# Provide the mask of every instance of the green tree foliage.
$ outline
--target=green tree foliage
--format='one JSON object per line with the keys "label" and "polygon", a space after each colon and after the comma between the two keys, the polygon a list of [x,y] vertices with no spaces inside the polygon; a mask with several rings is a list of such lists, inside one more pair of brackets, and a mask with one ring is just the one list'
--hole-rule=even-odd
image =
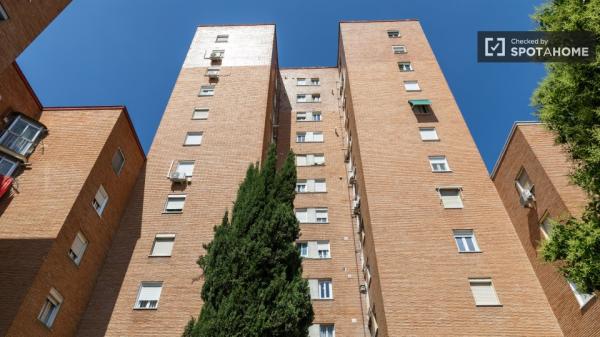
{"label": "green tree foliage", "polygon": [[[570,219],[562,224],[556,224],[549,239],[541,247],[542,258],[550,262],[557,262],[560,271],[568,279],[575,283],[581,291],[590,292],[600,290],[600,97],[600,73],[599,60],[600,48],[596,47],[596,59],[589,63],[547,63],[547,76],[540,84],[532,98],[533,105],[537,108],[540,118],[556,135],[556,142],[564,146],[573,162],[572,181],[584,189],[589,198],[589,203],[581,219]],[[589,31],[595,33],[597,42],[600,35],[600,0],[551,0],[536,11],[533,17],[539,24],[539,31]]]}
{"label": "green tree foliage", "polygon": [[277,172],[275,149],[273,145],[261,170],[256,164],[248,168],[245,179],[239,188],[230,219],[226,212],[220,226],[216,227],[213,241],[205,245],[206,255],[199,257],[198,264],[203,269],[204,283],[201,294],[204,304],[198,319],[189,321],[182,337],[306,337],[314,316],[307,282],[302,277],[301,257],[294,243],[299,236],[299,224],[293,211],[296,177],[295,156],[291,151],[281,169]]}

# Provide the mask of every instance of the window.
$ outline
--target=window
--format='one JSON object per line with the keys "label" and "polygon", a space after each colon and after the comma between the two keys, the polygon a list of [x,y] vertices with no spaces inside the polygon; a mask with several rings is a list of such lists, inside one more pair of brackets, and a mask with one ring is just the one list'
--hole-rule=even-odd
{"label": "window", "polygon": [[300,86],[316,86],[320,85],[320,79],[318,78],[308,78],[310,79],[304,78],[297,78],[297,85]]}
{"label": "window", "polygon": [[52,288],[43,305],[40,313],[37,318],[45,325],[50,328],[53,324],[59,311],[61,305],[63,301],[63,297],[60,294],[56,289]]}
{"label": "window", "polygon": [[318,241],[316,242],[317,246],[317,250],[318,258],[323,259],[330,258],[330,245],[329,241]]}
{"label": "window", "polygon": [[8,20],[8,16],[7,13],[1,4],[0,5],[0,21]]}
{"label": "window", "polygon": [[515,181],[515,186],[517,191],[519,195],[519,201],[523,207],[529,207],[535,200],[535,187],[524,168],[521,169]]}
{"label": "window", "polygon": [[311,142],[322,142],[324,141],[324,137],[322,132],[297,132],[296,140],[298,143]]}
{"label": "window", "polygon": [[296,121],[300,122],[315,121],[321,121],[321,112],[319,111],[313,111],[311,112],[297,112],[296,115]]}
{"label": "window", "polygon": [[160,257],[166,257],[171,256],[175,238],[175,234],[156,234],[153,245],[151,251],[151,256]]}
{"label": "window", "polygon": [[3,176],[8,177],[12,176],[16,169],[18,165],[16,161],[6,156],[2,155],[0,155],[0,175]]}
{"label": "window", "polygon": [[421,91],[418,81],[404,81],[404,86],[406,91],[410,92],[417,91]]}
{"label": "window", "polygon": [[157,309],[159,300],[162,289],[162,282],[142,282],[139,289],[134,309]]}
{"label": "window", "polygon": [[309,257],[309,255],[308,242],[301,242],[296,244],[299,250],[300,256],[305,258]]}
{"label": "window", "polygon": [[319,293],[319,299],[331,299],[333,298],[332,289],[332,284],[331,280],[320,280],[318,281]]}
{"label": "window", "polygon": [[79,231],[76,235],[68,253],[69,256],[73,261],[76,265],[79,265],[86,249],[88,244],[88,242],[84,235]]}
{"label": "window", "polygon": [[218,77],[220,70],[220,68],[216,67],[210,67],[207,69],[206,76],[211,77]]}
{"label": "window", "polygon": [[214,94],[215,86],[209,85],[204,85],[206,86],[201,86],[201,89],[199,93],[199,96],[213,96]]}
{"label": "window", "polygon": [[459,252],[463,253],[466,252],[480,252],[479,248],[477,244],[473,230],[454,230],[453,233],[456,244]]}
{"label": "window", "polygon": [[320,94],[298,94],[297,97],[297,102],[302,103],[313,103],[320,102]]}
{"label": "window", "polygon": [[193,120],[204,120],[208,119],[209,109],[201,108],[198,108],[194,109],[192,117]]}
{"label": "window", "polygon": [[219,60],[223,58],[224,56],[225,51],[223,50],[214,50],[210,53],[210,57],[209,58],[213,60]]}
{"label": "window", "polygon": [[104,209],[108,201],[109,196],[101,184],[93,200],[92,204],[98,215],[102,215]]}
{"label": "window", "polygon": [[407,53],[407,50],[405,46],[403,45],[395,45],[397,46],[392,46],[392,47],[394,54],[403,54]]}
{"label": "window", "polygon": [[430,165],[433,173],[434,172],[449,172],[451,171],[448,164],[447,160],[445,156],[430,156],[429,159]]}
{"label": "window", "polygon": [[6,131],[2,135],[0,138],[0,145],[21,155],[26,156],[30,154],[33,151],[34,145],[39,139],[43,129],[43,127],[38,123],[18,115],[12,122]]}
{"label": "window", "polygon": [[215,42],[219,43],[223,43],[228,42],[229,35],[224,34],[222,35],[217,35]]}
{"label": "window", "polygon": [[461,195],[461,188],[439,188],[438,191],[443,204],[444,208],[449,209],[456,209],[463,208],[463,205]]}
{"label": "window", "polygon": [[307,185],[308,187],[307,181],[305,180],[298,180],[296,184],[296,192],[299,193],[304,193],[308,192]]}
{"label": "window", "polygon": [[370,285],[372,278],[370,269],[370,265],[367,263],[365,263],[365,265],[363,269],[364,276],[368,286],[369,285]]}
{"label": "window", "polygon": [[431,104],[432,104],[431,100],[427,99],[413,99],[408,101],[412,109],[415,114],[428,114],[432,113]]}
{"label": "window", "polygon": [[333,324],[326,324],[328,325],[321,324],[320,327],[320,333],[319,337],[335,337],[335,333],[334,326]]}
{"label": "window", "polygon": [[567,280],[567,281],[581,308],[583,308],[594,296],[594,294],[584,293],[579,291],[574,283]]}
{"label": "window", "polygon": [[120,150],[122,149],[117,149],[117,150],[114,154],[112,160],[112,168],[114,172],[118,175],[120,175],[122,169],[125,163],[124,153]]}
{"label": "window", "polygon": [[435,127],[426,127],[422,128],[419,128],[419,130],[420,136],[423,141],[435,141],[439,140]]}
{"label": "window", "polygon": [[491,279],[486,278],[484,279],[469,279],[470,286],[472,293],[476,306],[499,306],[500,303],[492,283]]}
{"label": "window", "polygon": [[201,145],[203,137],[203,132],[188,132],[185,139],[184,144],[186,146],[197,146]]}
{"label": "window", "polygon": [[373,310],[370,310],[369,318],[368,322],[368,326],[371,337],[376,337],[378,333],[378,326]]}
{"label": "window", "polygon": [[399,62],[398,65],[401,72],[409,72],[413,71],[413,70],[412,66],[410,62]]}
{"label": "window", "polygon": [[296,209],[295,212],[297,218],[300,223],[328,223],[328,208],[303,208],[301,209]]}
{"label": "window", "polygon": [[181,174],[187,178],[192,177],[194,169],[195,163],[194,161],[182,160],[183,161],[178,161],[176,164],[175,170],[174,172]]}
{"label": "window", "polygon": [[540,229],[542,233],[546,239],[549,238],[550,235],[553,227],[553,225],[549,216],[546,216],[540,224]]}
{"label": "window", "polygon": [[388,37],[391,38],[396,38],[400,37],[400,33],[399,30],[388,30],[387,33]]}
{"label": "window", "polygon": [[164,212],[167,213],[181,213],[183,210],[184,205],[186,197],[186,195],[180,194],[172,194],[167,197],[167,199]]}
{"label": "window", "polygon": [[305,154],[303,155],[296,155],[296,165],[299,166],[313,166],[324,165],[325,163],[325,159],[324,154]]}

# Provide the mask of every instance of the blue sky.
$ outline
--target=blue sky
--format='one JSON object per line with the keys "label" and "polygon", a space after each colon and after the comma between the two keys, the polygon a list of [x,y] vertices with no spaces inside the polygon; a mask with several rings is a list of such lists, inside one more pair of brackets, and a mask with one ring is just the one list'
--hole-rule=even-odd
{"label": "blue sky", "polygon": [[535,119],[529,103],[531,94],[545,73],[543,65],[530,63],[476,63],[476,35],[478,30],[530,30],[536,27],[530,16],[540,1],[514,0],[492,1],[472,0],[314,1],[272,1],[112,0],[74,0],[20,57],[18,61],[44,106],[95,105],[127,105],[144,149],[148,150],[197,25],[216,23],[275,23],[277,27],[279,58],[281,67],[332,65],[336,64],[338,20],[415,18],[420,20],[488,169],[492,168],[514,121]]}

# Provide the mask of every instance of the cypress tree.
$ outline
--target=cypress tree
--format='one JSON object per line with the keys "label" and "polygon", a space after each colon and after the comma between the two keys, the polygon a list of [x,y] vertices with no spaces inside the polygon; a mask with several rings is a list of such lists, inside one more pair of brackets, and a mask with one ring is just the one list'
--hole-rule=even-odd
{"label": "cypress tree", "polygon": [[197,263],[203,271],[204,283],[201,293],[204,304],[197,320],[191,319],[184,331],[183,337],[306,337],[313,318],[313,313],[307,281],[302,278],[301,258],[294,242],[299,236],[299,224],[295,216],[293,206],[296,178],[295,156],[291,151],[281,169],[277,172],[275,146],[270,147],[267,159],[261,168],[257,165],[250,165],[239,188],[230,219],[226,211],[220,226],[215,227],[213,241],[204,246],[206,254],[200,257]]}

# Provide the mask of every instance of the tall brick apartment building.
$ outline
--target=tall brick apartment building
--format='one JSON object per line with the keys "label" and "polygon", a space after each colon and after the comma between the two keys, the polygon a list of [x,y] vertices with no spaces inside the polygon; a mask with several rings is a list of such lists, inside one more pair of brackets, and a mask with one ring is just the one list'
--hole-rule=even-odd
{"label": "tall brick apartment building", "polygon": [[568,176],[571,165],[561,147],[554,144],[552,135],[542,124],[534,122],[518,122],[513,126],[504,149],[491,176],[515,227],[515,229],[536,273],[565,336],[600,336],[600,305],[596,296],[579,292],[576,287],[558,273],[555,266],[542,262],[537,252],[541,241],[548,237],[552,228],[550,219],[560,220],[570,216],[580,217],[586,202],[586,196],[580,188],[571,183]]}

